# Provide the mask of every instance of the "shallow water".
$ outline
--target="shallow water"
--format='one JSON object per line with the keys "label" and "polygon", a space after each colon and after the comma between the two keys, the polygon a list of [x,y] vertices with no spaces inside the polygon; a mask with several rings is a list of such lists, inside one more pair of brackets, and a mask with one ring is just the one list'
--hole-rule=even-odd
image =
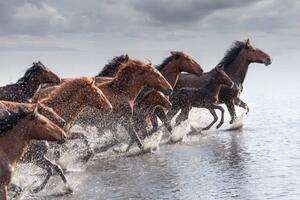
{"label": "shallow water", "polygon": [[[196,135],[186,137],[183,142],[173,145],[162,144],[158,152],[136,156],[117,156],[110,154],[103,155],[96,157],[85,166],[77,166],[73,163],[67,167],[71,171],[66,174],[74,190],[74,195],[61,197],[56,196],[63,186],[58,177],[52,178],[45,191],[38,194],[26,193],[22,195],[21,199],[90,199],[213,199],[285,199],[289,200],[300,199],[300,104],[299,95],[288,100],[284,98],[264,97],[262,102],[261,96],[251,96],[247,98],[250,108],[250,114],[243,119],[244,128],[237,131],[221,131],[228,128],[228,115],[225,116],[227,120],[225,125],[218,131],[212,130]],[[38,175],[43,171],[35,171],[33,166],[23,166],[18,171],[16,180],[28,179],[34,183],[33,179],[38,180]],[[194,110],[191,117],[193,125],[198,125],[200,113],[205,124],[209,122],[208,114],[199,110]],[[187,127],[179,127],[179,131],[186,131]],[[23,181],[23,185],[29,183]]]}

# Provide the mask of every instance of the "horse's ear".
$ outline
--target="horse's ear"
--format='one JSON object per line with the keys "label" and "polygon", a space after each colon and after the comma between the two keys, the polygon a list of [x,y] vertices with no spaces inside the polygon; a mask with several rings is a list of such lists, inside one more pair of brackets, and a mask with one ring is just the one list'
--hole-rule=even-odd
{"label": "horse's ear", "polygon": [[177,52],[176,51],[172,51],[169,53],[173,56],[177,55]]}
{"label": "horse's ear", "polygon": [[125,54],[125,60],[127,60],[128,62],[129,58],[128,54]]}
{"label": "horse's ear", "polygon": [[39,103],[36,103],[34,109],[33,108],[33,113],[34,115],[38,114],[38,111]]}
{"label": "horse's ear", "polygon": [[96,80],[94,78],[91,83],[91,86],[95,86],[96,84]]}
{"label": "horse's ear", "polygon": [[176,51],[171,51],[170,54],[176,58],[174,59],[178,59],[180,57],[181,53]]}
{"label": "horse's ear", "polygon": [[152,61],[151,63],[150,59],[146,58],[147,62],[148,61],[147,65],[151,65],[152,67]]}
{"label": "horse's ear", "polygon": [[250,45],[250,40],[249,39],[250,38],[246,39],[245,44],[248,48]]}

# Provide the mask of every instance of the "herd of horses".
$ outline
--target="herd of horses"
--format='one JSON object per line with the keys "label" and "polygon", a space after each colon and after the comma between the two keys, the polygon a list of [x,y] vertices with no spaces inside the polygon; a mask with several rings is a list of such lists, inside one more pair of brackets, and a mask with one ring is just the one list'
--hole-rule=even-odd
{"label": "herd of horses", "polygon": [[[131,138],[126,152],[135,142],[143,152],[143,140],[158,130],[158,117],[167,130],[172,133],[171,119],[180,111],[176,119],[176,126],[188,119],[189,113],[193,107],[202,108],[207,108],[213,117],[213,121],[203,130],[211,128],[218,120],[215,109],[222,111],[221,119],[216,128],[220,128],[224,121],[224,108],[219,104],[225,104],[231,116],[230,124],[234,122],[236,118],[235,105],[244,108],[249,113],[249,107],[239,97],[243,89],[243,82],[246,76],[249,64],[256,63],[271,64],[271,59],[269,55],[261,50],[250,45],[249,39],[245,41],[236,41],[226,53],[223,59],[210,72],[203,72],[202,68],[196,61],[186,54],[181,52],[174,52],[159,65],[154,67],[151,63],[144,63],[140,61],[131,59],[128,55],[121,55],[111,60],[97,76],[90,78],[86,77],[63,79],[59,77],[40,62],[34,63],[32,67],[27,70],[24,76],[15,83],[0,88],[0,199],[6,199],[8,190],[21,191],[21,188],[10,183],[17,162],[30,162],[47,171],[44,181],[32,192],[38,192],[44,189],[49,179],[55,172],[61,176],[63,182],[67,184],[67,180],[61,167],[47,158],[48,148],[53,147],[56,160],[60,155],[59,146],[66,140],[81,138],[88,149],[86,155],[83,159],[85,163],[94,153],[88,143],[87,136],[83,133],[72,132],[71,128],[77,123],[84,126],[91,125],[96,126],[100,134],[109,129],[114,134],[119,125],[123,126]],[[50,144],[45,141],[58,141]]]}

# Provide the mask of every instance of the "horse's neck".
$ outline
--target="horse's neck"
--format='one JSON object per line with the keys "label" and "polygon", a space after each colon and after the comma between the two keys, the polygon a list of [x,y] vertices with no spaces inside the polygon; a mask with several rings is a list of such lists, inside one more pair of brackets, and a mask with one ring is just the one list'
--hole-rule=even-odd
{"label": "horse's neck", "polygon": [[68,123],[69,123],[81,112],[83,108],[82,104],[78,103],[81,101],[76,101],[75,99],[71,98],[67,100],[63,101],[55,101],[55,99],[49,98],[51,99],[46,99],[41,102],[42,103],[51,108],[59,115]]}
{"label": "horse's neck", "polygon": [[172,62],[168,63],[164,68],[160,70],[161,73],[170,84],[172,87],[173,89],[179,77],[180,72],[177,67],[174,67]]}
{"label": "horse's neck", "polygon": [[234,61],[227,66],[226,66],[224,70],[232,80],[236,83],[240,83],[242,84],[244,80],[247,73],[249,64],[250,64],[249,61],[247,61],[245,56],[244,55],[240,53]]}
{"label": "horse's neck", "polygon": [[221,84],[218,80],[217,82],[214,74],[211,79],[207,85],[205,87],[206,90],[210,91],[212,96],[218,96],[219,93],[222,85]]}
{"label": "horse's neck", "polygon": [[3,138],[0,138],[0,144],[4,151],[7,155],[7,159],[9,159],[10,164],[14,167],[19,159],[20,159],[29,143],[28,131],[26,128],[22,127],[21,123],[17,124],[13,129],[9,130]]}
{"label": "horse's neck", "polygon": [[126,99],[126,100],[133,103],[138,95],[144,87],[144,85],[142,82],[126,81],[121,81],[123,82],[118,81],[115,79],[108,83],[107,84],[112,91],[116,94],[122,94],[124,99],[125,97]]}
{"label": "horse's neck", "polygon": [[148,99],[143,99],[143,101],[138,102],[137,109],[138,107],[138,112],[140,112],[139,115],[142,115],[147,116],[153,112],[156,104]]}

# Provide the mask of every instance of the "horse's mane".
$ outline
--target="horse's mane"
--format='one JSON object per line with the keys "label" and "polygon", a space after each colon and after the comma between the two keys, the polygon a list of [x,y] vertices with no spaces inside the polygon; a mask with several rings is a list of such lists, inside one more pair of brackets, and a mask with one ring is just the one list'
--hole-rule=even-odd
{"label": "horse's mane", "polygon": [[49,69],[42,64],[43,63],[39,61],[35,63],[33,63],[33,66],[27,69],[23,77],[18,80],[17,83],[21,83],[28,82],[36,73],[36,72],[40,70],[49,71]]}
{"label": "horse's mane", "polygon": [[91,85],[94,79],[86,77],[82,77],[80,78],[79,78],[67,80],[61,84],[58,88],[49,93],[47,97],[40,102],[50,101],[49,100],[53,102],[63,102],[70,99],[75,93],[76,95],[78,91]]}
{"label": "horse's mane", "polygon": [[224,69],[225,68],[234,61],[234,60],[238,55],[243,48],[245,47],[246,43],[241,41],[235,41],[232,45],[226,52],[224,56],[220,62],[218,63],[217,67],[220,66],[224,65]]}
{"label": "horse's mane", "polygon": [[139,70],[142,68],[149,68],[156,69],[152,67],[152,65],[147,64],[137,60],[130,60],[127,62],[122,64],[120,68],[117,72],[112,82],[110,82],[114,85],[115,89],[122,90],[124,82],[127,82],[128,79],[132,78],[131,74],[135,71]]}
{"label": "horse's mane", "polygon": [[129,59],[128,55],[119,55],[121,56],[117,56],[113,58],[110,62],[105,65],[101,71],[97,76],[114,76],[117,72],[121,66],[121,65],[124,61],[128,61]]}
{"label": "horse's mane", "polygon": [[183,52],[173,52],[176,54],[171,55],[165,59],[163,61],[161,64],[156,66],[156,69],[160,71],[161,70],[169,64],[169,62],[171,62],[174,58],[178,58],[182,53]]}
{"label": "horse's mane", "polygon": [[5,104],[1,102],[0,103],[0,136],[4,134],[6,132],[11,129],[18,124],[18,122],[30,114],[34,111],[29,107],[21,104],[17,104],[16,106],[9,107]]}

